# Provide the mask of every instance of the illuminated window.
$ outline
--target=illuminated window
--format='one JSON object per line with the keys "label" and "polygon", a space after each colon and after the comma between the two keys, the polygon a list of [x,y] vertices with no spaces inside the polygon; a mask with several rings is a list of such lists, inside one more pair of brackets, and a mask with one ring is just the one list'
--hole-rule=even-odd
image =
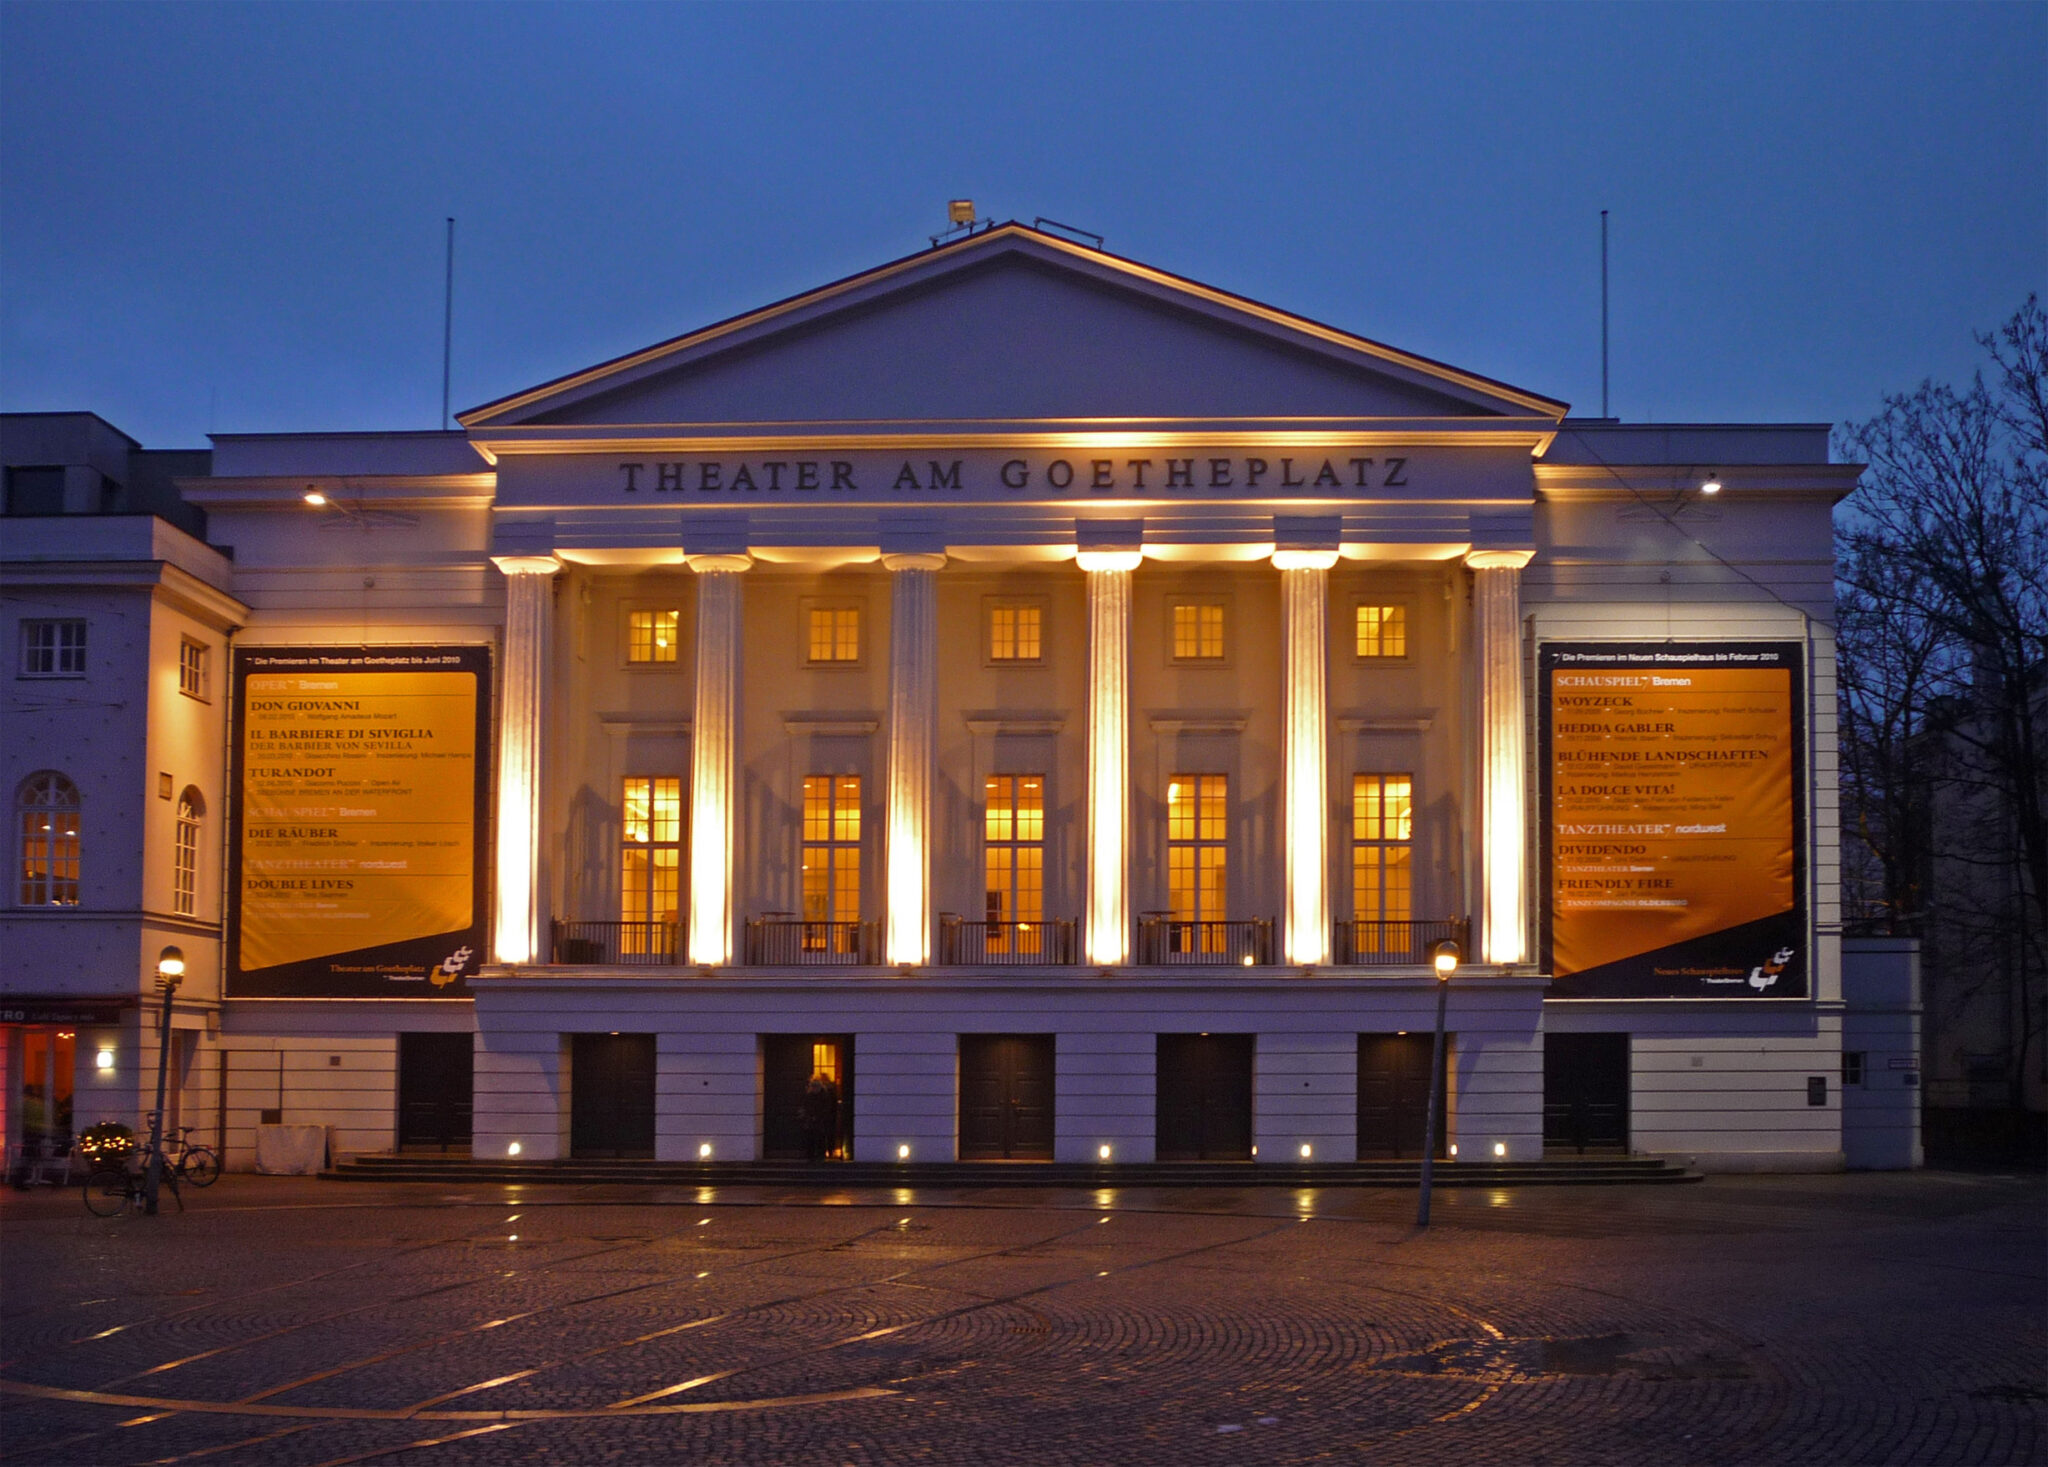
{"label": "illuminated window", "polygon": [[679,880],[682,834],[682,801],[680,777],[628,776],[623,780],[620,879],[620,954],[672,953],[679,910]]}
{"label": "illuminated window", "polygon": [[76,906],[79,902],[80,840],[80,796],[75,784],[59,773],[44,771],[26,778],[17,789],[17,826],[20,836],[19,906]]}
{"label": "illuminated window", "polygon": [[1044,775],[999,775],[985,780],[985,913],[988,924],[986,944],[993,951],[1039,953],[1042,942],[1044,864]]}
{"label": "illuminated window", "polygon": [[680,613],[676,610],[657,610],[632,610],[628,616],[628,662],[632,664],[670,664],[676,662]]}
{"label": "illuminated window", "polygon": [[1226,610],[1220,601],[1176,601],[1171,605],[1173,658],[1177,661],[1221,660],[1225,654],[1224,631]]}
{"label": "illuminated window", "polygon": [[206,645],[190,637],[182,637],[180,645],[179,686],[181,694],[203,701],[208,695],[209,652]]}
{"label": "illuminated window", "polygon": [[1227,867],[1228,807],[1227,776],[1220,774],[1175,774],[1168,787],[1168,893],[1171,951],[1178,953],[1221,952],[1227,947],[1224,920]]}
{"label": "illuminated window", "polygon": [[997,602],[989,606],[989,659],[998,662],[1036,662],[1042,660],[1043,607],[1037,603]]}
{"label": "illuminated window", "polygon": [[1357,658],[1406,658],[1407,654],[1406,606],[1400,605],[1359,604],[1355,613],[1355,648]]}
{"label": "illuminated window", "polygon": [[807,609],[807,660],[812,663],[854,663],[860,661],[861,609],[856,605],[814,606]]}
{"label": "illuminated window", "polygon": [[804,930],[801,938],[806,951],[850,953],[858,951],[861,886],[861,782],[858,776],[807,775],[803,787],[802,890]]}
{"label": "illuminated window", "polygon": [[21,645],[20,674],[25,677],[82,677],[86,670],[87,622],[82,619],[59,620],[26,620],[21,623]]}
{"label": "illuminated window", "polygon": [[1408,923],[1412,918],[1413,871],[1412,864],[1413,816],[1412,776],[1403,774],[1358,774],[1354,775],[1352,836],[1353,914],[1360,924],[1355,941],[1360,953],[1406,949],[1409,945],[1408,933],[1370,925],[1374,923]]}
{"label": "illuminated window", "polygon": [[179,798],[176,814],[174,851],[174,913],[183,916],[195,916],[201,825],[204,813],[203,800],[196,788],[187,787]]}

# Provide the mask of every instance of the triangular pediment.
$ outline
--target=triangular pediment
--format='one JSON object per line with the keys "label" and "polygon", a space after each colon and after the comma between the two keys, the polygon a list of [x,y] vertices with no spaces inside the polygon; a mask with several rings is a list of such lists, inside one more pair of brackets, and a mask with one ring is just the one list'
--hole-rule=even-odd
{"label": "triangular pediment", "polygon": [[1006,225],[472,410],[460,418],[472,431],[576,425],[1012,422],[1086,419],[1396,419],[1561,416],[1565,405],[1020,226]]}

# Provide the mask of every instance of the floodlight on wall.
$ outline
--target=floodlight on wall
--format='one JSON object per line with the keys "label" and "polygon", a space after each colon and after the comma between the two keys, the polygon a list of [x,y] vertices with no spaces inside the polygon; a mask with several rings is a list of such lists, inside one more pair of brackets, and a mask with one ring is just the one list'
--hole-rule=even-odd
{"label": "floodlight on wall", "polygon": [[312,509],[326,512],[322,520],[322,526],[349,525],[365,530],[376,528],[417,528],[419,516],[366,507],[358,495],[352,503],[334,498],[315,484],[309,483],[301,495],[302,502]]}
{"label": "floodlight on wall", "polygon": [[976,222],[976,210],[972,199],[953,199],[948,202],[948,222],[954,225],[970,225]]}
{"label": "floodlight on wall", "polygon": [[1718,494],[1724,486],[1717,472],[1710,470],[1704,477],[1699,487],[1699,491],[1702,495],[1709,496]]}
{"label": "floodlight on wall", "polygon": [[97,1051],[95,1057],[95,1068],[101,1072],[110,1072],[115,1068],[116,1054],[112,1048],[101,1047]]}

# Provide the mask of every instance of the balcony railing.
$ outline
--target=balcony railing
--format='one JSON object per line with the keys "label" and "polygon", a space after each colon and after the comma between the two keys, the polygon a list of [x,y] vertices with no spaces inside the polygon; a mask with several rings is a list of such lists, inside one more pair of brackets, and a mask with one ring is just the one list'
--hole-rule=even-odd
{"label": "balcony railing", "polygon": [[1054,919],[1035,922],[995,921],[967,921],[953,914],[940,914],[938,962],[944,965],[1070,965],[1076,963],[1078,948],[1076,924],[1072,919]]}
{"label": "balcony railing", "polygon": [[751,966],[872,965],[881,963],[881,923],[858,921],[810,921],[787,914],[772,913],[745,923],[743,962]]}
{"label": "balcony railing", "polygon": [[1432,963],[1434,947],[1444,940],[1456,941],[1466,962],[1474,958],[1470,945],[1470,921],[1466,918],[1405,921],[1357,920],[1337,922],[1333,932],[1332,962],[1341,966],[1427,966]]}
{"label": "balcony railing", "polygon": [[562,965],[674,965],[678,960],[681,925],[677,922],[649,921],[554,921],[551,925],[551,963]]}
{"label": "balcony railing", "polygon": [[1271,918],[1216,920],[1178,920],[1159,912],[1140,915],[1137,928],[1136,961],[1139,965],[1178,965],[1187,964],[1233,966],[1271,965],[1275,960],[1274,924]]}

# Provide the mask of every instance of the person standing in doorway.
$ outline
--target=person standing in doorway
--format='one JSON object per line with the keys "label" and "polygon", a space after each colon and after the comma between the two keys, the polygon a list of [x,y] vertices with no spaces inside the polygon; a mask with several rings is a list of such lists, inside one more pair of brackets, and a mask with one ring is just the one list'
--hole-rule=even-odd
{"label": "person standing in doorway", "polygon": [[837,1084],[823,1069],[814,1071],[807,1085],[802,1106],[802,1113],[807,1159],[813,1162],[822,1160],[836,1148],[840,1097]]}

